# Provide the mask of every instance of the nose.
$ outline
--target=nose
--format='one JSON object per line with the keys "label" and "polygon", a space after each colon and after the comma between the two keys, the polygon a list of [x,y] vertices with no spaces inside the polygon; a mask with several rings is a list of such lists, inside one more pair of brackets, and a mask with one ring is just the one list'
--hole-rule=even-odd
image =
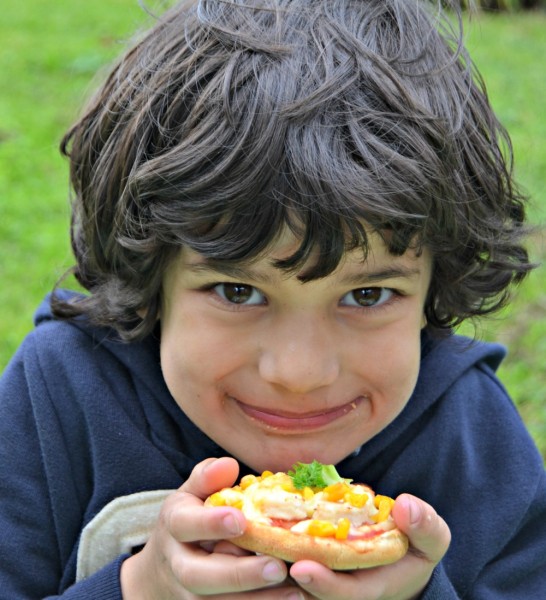
{"label": "nose", "polygon": [[324,320],[310,315],[300,315],[292,319],[284,319],[281,323],[277,322],[268,330],[261,347],[259,362],[260,376],[268,382],[280,386],[293,393],[303,394],[332,384],[340,374],[340,363],[337,346],[333,341],[332,334],[324,324]]}

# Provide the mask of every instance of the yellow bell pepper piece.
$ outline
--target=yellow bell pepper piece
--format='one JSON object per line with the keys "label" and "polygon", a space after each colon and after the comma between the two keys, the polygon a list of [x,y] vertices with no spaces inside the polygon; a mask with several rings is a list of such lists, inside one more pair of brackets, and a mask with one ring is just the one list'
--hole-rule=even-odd
{"label": "yellow bell pepper piece", "polygon": [[339,482],[328,486],[324,488],[323,493],[324,499],[331,502],[337,502],[343,500],[346,493],[350,492],[350,487],[344,482]]}
{"label": "yellow bell pepper piece", "polygon": [[348,537],[351,525],[349,519],[345,518],[341,518],[338,522],[335,533],[335,538],[339,540],[344,540]]}
{"label": "yellow bell pepper piece", "polygon": [[379,523],[385,521],[389,516],[391,512],[392,507],[395,502],[392,498],[386,496],[378,495],[374,499],[374,504],[378,511],[375,515],[371,515],[370,519],[371,518],[374,522]]}
{"label": "yellow bell pepper piece", "polygon": [[336,527],[334,524],[327,521],[317,520],[312,520],[309,524],[307,532],[310,535],[321,537],[331,537],[335,536],[336,531]]}
{"label": "yellow bell pepper piece", "polygon": [[368,494],[362,493],[349,492],[345,497],[345,500],[350,504],[356,508],[362,508],[367,502],[369,498]]}

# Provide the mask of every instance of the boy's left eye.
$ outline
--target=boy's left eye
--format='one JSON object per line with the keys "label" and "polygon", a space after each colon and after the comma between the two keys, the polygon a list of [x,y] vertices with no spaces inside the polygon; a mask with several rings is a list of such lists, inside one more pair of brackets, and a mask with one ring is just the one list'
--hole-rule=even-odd
{"label": "boy's left eye", "polygon": [[392,289],[380,287],[372,287],[370,288],[359,288],[351,291],[342,298],[340,303],[346,306],[369,307],[374,307],[382,305],[389,301],[395,293]]}
{"label": "boy's left eye", "polygon": [[258,291],[255,287],[241,283],[221,283],[214,286],[213,290],[224,300],[232,304],[241,305],[260,305],[265,303],[265,298],[262,293]]}

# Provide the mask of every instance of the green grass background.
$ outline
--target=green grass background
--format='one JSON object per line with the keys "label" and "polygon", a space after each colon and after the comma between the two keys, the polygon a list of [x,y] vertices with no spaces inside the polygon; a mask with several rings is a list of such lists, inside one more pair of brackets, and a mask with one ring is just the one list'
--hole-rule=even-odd
{"label": "green grass background", "polygon": [[[32,325],[32,316],[36,306],[71,262],[67,230],[69,216],[68,201],[67,165],[58,152],[58,142],[92,89],[96,73],[122,51],[123,43],[134,30],[149,19],[136,0],[97,0],[83,4],[67,0],[27,0],[4,3],[0,26],[0,372]],[[515,148],[517,178],[533,199],[529,213],[538,230],[529,243],[535,261],[543,261],[546,255],[542,225],[546,220],[546,118],[544,106],[546,95],[546,13],[475,15],[467,26],[467,41],[476,62],[485,77],[493,103],[502,121],[511,133]],[[480,323],[477,332],[480,337],[499,340],[509,346],[510,354],[499,372],[546,460],[546,281],[544,267],[539,267],[519,289],[511,307],[498,317]]]}

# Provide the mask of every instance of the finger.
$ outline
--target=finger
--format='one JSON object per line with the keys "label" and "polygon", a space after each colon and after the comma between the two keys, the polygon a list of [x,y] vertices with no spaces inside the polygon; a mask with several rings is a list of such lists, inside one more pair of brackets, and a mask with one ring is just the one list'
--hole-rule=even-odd
{"label": "finger", "polygon": [[239,510],[229,507],[217,507],[203,508],[203,499],[219,489],[232,485],[238,476],[239,468],[236,460],[228,457],[218,459],[212,458],[201,462],[193,469],[188,479],[177,491],[167,498],[163,506],[160,516],[162,523],[172,536],[180,542],[190,542],[230,538],[240,535],[246,527],[246,521]]}
{"label": "finger", "polygon": [[219,541],[211,542],[211,546],[206,546],[200,545],[210,552],[214,552],[224,554],[229,554],[235,556],[255,556],[255,553],[248,551],[233,544],[228,541],[224,540]]}
{"label": "finger", "polygon": [[171,569],[183,589],[197,595],[226,594],[260,589],[266,587],[277,585],[285,581],[287,576],[287,568],[283,561],[264,556],[237,556],[215,553],[207,554],[201,551],[183,555],[177,554],[173,559]]}
{"label": "finger", "polygon": [[174,539],[180,542],[195,542],[207,540],[214,540],[227,539],[241,535],[246,527],[246,519],[241,511],[232,507],[204,507],[202,501],[191,494],[179,490],[167,498],[160,514],[160,522]]}
{"label": "finger", "polygon": [[336,600],[343,600],[357,597],[361,600],[363,600],[369,596],[366,595],[368,590],[349,573],[333,572],[322,565],[313,561],[304,560],[295,563],[290,567],[289,575],[301,588],[311,594],[313,598],[321,599],[332,598],[336,598]]}
{"label": "finger", "polygon": [[333,572],[321,565],[310,561],[299,561],[290,568],[290,574],[299,585],[319,600],[326,600],[334,597],[338,600],[343,600],[357,597],[361,600],[381,598],[402,598],[417,597],[426,586],[435,566],[442,558],[449,547],[450,533],[448,526],[430,505],[407,493],[397,498],[392,513],[398,527],[408,536],[410,543],[410,550],[406,556],[399,561],[387,566],[342,573]]}
{"label": "finger", "polygon": [[290,570],[290,575],[298,584],[301,588],[318,600],[353,600],[357,598],[361,600],[374,600],[388,598],[392,600],[399,600],[418,597],[425,588],[433,570],[433,566],[429,562],[409,554],[396,563],[380,567],[343,572],[334,572],[319,564],[311,561],[301,561],[294,564]]}
{"label": "finger", "polygon": [[213,493],[224,487],[231,487],[237,478],[239,471],[239,467],[237,461],[230,457],[223,457],[218,459],[214,458],[207,459],[196,465],[192,471],[189,477],[179,489],[189,494],[191,494],[203,500]]}
{"label": "finger", "polygon": [[450,530],[446,523],[429,504],[409,494],[402,494],[396,500],[392,513],[394,519],[399,529],[408,536],[410,543],[410,549],[413,553],[426,559],[434,564],[438,563],[446,553],[451,540]]}

